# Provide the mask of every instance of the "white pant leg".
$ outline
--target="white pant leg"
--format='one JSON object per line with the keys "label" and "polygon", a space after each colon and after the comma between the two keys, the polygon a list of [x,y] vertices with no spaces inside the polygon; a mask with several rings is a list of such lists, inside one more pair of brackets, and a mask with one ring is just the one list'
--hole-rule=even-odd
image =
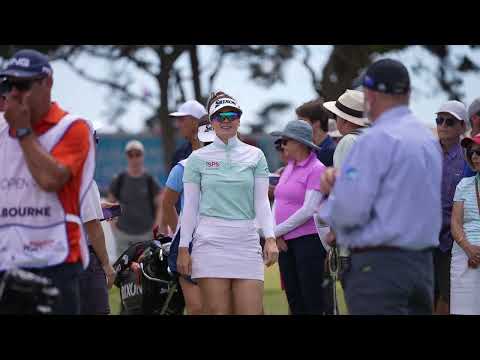
{"label": "white pant leg", "polygon": [[466,315],[480,315],[480,268],[474,269],[468,267],[468,258],[465,252],[455,244],[452,250],[451,273],[451,289],[450,310],[451,314]]}

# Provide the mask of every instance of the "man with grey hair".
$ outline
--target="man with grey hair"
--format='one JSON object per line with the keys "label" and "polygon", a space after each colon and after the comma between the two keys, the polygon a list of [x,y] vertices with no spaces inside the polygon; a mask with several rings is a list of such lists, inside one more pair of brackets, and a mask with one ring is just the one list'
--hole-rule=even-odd
{"label": "man with grey hair", "polygon": [[328,168],[321,177],[321,192],[329,197],[317,214],[336,232],[338,244],[350,248],[352,265],[346,281],[345,294],[350,313],[354,315],[431,314],[433,309],[433,249],[438,246],[438,236],[441,226],[441,185],[442,167],[441,150],[438,142],[409,109],[410,89],[410,79],[408,71],[402,63],[391,59],[382,59],[369,66],[363,79],[366,115],[373,125],[357,139],[341,169]]}

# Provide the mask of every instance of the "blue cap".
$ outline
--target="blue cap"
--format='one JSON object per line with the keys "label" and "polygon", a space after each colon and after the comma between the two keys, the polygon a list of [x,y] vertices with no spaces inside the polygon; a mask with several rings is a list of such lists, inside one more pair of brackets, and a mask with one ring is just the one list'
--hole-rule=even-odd
{"label": "blue cap", "polygon": [[0,77],[5,77],[28,78],[37,77],[42,75],[47,76],[51,75],[53,71],[47,56],[35,50],[27,49],[23,49],[14,54],[14,56],[5,63],[4,67],[0,73]]}

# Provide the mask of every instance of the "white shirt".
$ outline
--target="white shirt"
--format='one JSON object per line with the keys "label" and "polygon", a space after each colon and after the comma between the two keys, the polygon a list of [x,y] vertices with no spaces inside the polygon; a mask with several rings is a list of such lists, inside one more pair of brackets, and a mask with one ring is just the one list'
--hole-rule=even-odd
{"label": "white shirt", "polygon": [[333,160],[333,164],[335,168],[340,169],[352,147],[355,143],[358,137],[358,134],[347,134],[340,140],[335,149]]}
{"label": "white shirt", "polygon": [[101,200],[99,190],[97,185],[95,181],[92,181],[92,184],[89,189],[85,196],[84,200],[82,204],[82,220],[84,224],[88,222],[96,219],[100,220],[103,219],[103,213],[101,205]]}

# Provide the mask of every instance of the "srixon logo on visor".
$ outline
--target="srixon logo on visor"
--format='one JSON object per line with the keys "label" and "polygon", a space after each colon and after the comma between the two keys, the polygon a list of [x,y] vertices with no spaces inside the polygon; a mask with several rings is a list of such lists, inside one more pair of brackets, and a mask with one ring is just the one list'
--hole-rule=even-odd
{"label": "srixon logo on visor", "polygon": [[231,104],[235,106],[236,106],[236,105],[235,101],[228,99],[221,99],[223,100],[218,100],[215,102],[215,106],[219,106],[225,104]]}

